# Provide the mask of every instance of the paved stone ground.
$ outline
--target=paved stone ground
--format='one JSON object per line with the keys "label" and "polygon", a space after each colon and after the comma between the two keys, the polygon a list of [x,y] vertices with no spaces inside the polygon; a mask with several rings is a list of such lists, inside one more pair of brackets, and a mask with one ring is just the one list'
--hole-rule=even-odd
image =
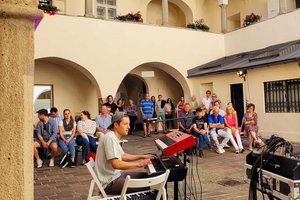
{"label": "paved stone ground", "polygon": [[[206,200],[217,200],[221,199],[228,200],[244,200],[248,199],[248,185],[244,180],[244,168],[245,158],[249,151],[246,151],[242,154],[235,154],[233,149],[229,148],[224,155],[218,155],[217,153],[207,150],[204,151],[204,158],[200,158],[196,156],[190,156],[189,173],[187,180],[188,189],[187,199]],[[34,169],[34,195],[36,200],[52,199],[75,200],[86,199],[87,197],[91,176],[85,166],[78,166],[75,168],[68,168],[62,169],[57,166],[51,168],[45,165],[42,168]],[[125,137],[129,142],[123,145],[124,150],[129,153],[148,153],[156,151],[156,149],[153,140],[162,134],[157,135],[153,134],[151,138],[142,138],[142,131],[133,136],[131,135]],[[169,199],[173,199],[173,184],[168,182],[168,189]],[[243,138],[244,147],[247,147],[247,143],[246,138]],[[181,190],[180,195],[182,200],[183,194]],[[49,160],[46,160],[44,164],[48,164]],[[180,183],[180,189],[183,188],[182,183]],[[201,180],[202,190],[201,192],[200,181]]]}

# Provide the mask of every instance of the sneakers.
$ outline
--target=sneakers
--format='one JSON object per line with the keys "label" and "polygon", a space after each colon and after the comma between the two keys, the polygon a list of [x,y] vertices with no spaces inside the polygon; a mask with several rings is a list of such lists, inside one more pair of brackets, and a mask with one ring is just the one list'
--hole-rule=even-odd
{"label": "sneakers", "polygon": [[40,159],[36,161],[37,163],[37,168],[41,168],[43,164],[43,161]]}
{"label": "sneakers", "polygon": [[72,168],[74,168],[76,165],[74,161],[71,161],[70,166]]}
{"label": "sneakers", "polygon": [[54,162],[54,158],[51,158],[50,160],[49,167],[54,167],[55,166]]}
{"label": "sneakers", "polygon": [[238,150],[236,150],[235,153],[238,154],[241,152]]}
{"label": "sneakers", "polygon": [[221,154],[225,153],[225,150],[222,148],[220,147],[215,151],[219,154]]}
{"label": "sneakers", "polygon": [[224,148],[230,148],[230,147],[227,143],[226,145],[225,143]]}
{"label": "sneakers", "polygon": [[242,149],[244,148],[240,149],[240,153],[244,153],[244,149]]}

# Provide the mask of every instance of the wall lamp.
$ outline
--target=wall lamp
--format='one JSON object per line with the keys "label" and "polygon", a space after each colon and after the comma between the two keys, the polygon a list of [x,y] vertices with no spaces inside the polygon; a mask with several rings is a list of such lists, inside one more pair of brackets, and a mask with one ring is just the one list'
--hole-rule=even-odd
{"label": "wall lamp", "polygon": [[240,70],[237,72],[237,76],[244,79],[245,82],[246,80],[247,70]]}

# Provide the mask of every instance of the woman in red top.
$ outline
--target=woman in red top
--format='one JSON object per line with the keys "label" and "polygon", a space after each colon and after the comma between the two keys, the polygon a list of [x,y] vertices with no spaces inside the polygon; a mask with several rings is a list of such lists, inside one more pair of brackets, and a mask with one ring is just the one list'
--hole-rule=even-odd
{"label": "woman in red top", "polygon": [[[239,152],[243,153],[244,151],[240,136],[239,130],[238,127],[238,121],[237,116],[232,106],[227,106],[226,110],[226,114],[224,116],[224,121],[227,128],[226,129],[226,130],[232,137],[229,139],[236,150],[236,153],[240,153]],[[235,136],[236,140],[235,142],[234,138]],[[237,145],[236,143],[237,140]]]}
{"label": "woman in red top", "polygon": [[185,101],[184,97],[181,97],[181,98],[177,105],[178,113],[179,114],[182,110],[184,106],[185,102]]}

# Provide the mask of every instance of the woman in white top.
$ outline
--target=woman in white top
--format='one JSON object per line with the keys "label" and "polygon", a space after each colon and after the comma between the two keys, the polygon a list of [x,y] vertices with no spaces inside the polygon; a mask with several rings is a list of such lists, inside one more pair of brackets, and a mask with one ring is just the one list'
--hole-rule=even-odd
{"label": "woman in white top", "polygon": [[81,146],[82,146],[82,164],[85,164],[86,162],[86,158],[89,148],[91,152],[96,153],[96,141],[94,137],[94,135],[96,131],[96,122],[91,120],[90,117],[90,113],[87,111],[82,111],[80,115],[81,121],[78,122],[77,126],[77,130],[79,134],[76,138],[76,143]]}
{"label": "woman in white top", "polygon": [[63,111],[64,119],[60,121],[58,126],[59,130],[59,140],[58,142],[64,154],[68,152],[68,149],[70,152],[71,160],[70,167],[75,167],[75,143],[74,136],[75,138],[76,127],[76,123],[72,116],[71,117],[71,113],[69,109],[66,109]]}

